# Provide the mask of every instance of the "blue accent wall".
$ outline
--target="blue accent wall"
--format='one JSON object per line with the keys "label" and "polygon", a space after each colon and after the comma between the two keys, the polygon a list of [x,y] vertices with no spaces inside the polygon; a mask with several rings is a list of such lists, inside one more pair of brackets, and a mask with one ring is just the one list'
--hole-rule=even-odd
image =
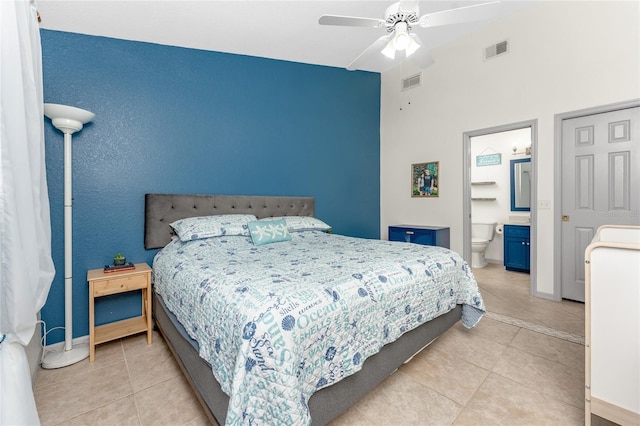
{"label": "blue accent wall", "polygon": [[[73,337],[88,335],[88,296],[87,271],[111,263],[114,253],[123,252],[131,262],[151,262],[156,251],[143,248],[144,193],[179,193],[314,196],[316,200],[316,216],[333,226],[335,233],[379,239],[380,209],[380,74],[365,72],[350,72],[343,69],[60,32],[42,29],[44,102],[65,104],[93,111],[97,117],[73,138]],[[42,316],[48,327],[64,326],[63,135],[45,119],[47,175],[51,208],[52,252],[56,273]],[[96,306],[96,324],[105,323],[140,314],[139,295],[103,297]],[[63,332],[53,331],[48,338],[48,344],[64,340]]]}

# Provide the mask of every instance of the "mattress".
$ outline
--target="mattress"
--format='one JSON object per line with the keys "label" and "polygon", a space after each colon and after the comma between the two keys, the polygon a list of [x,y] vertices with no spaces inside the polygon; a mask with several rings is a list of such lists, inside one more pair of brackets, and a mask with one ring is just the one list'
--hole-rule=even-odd
{"label": "mattress", "polygon": [[154,263],[155,290],[198,345],[200,356],[211,365],[214,376],[230,399],[226,424],[310,424],[308,401],[313,393],[359,371],[365,359],[405,333],[461,304],[463,325],[473,327],[484,313],[484,304],[468,266],[456,253],[442,248],[384,241],[359,239],[313,231],[292,233],[292,240],[256,247],[247,236],[221,237],[182,242],[176,239],[157,254]]}

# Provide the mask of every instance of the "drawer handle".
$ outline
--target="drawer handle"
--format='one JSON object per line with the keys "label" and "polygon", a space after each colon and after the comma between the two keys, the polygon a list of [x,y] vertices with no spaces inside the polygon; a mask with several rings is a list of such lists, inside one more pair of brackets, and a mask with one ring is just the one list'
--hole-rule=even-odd
{"label": "drawer handle", "polygon": [[412,231],[406,231],[406,234],[409,235],[414,235],[414,232]]}

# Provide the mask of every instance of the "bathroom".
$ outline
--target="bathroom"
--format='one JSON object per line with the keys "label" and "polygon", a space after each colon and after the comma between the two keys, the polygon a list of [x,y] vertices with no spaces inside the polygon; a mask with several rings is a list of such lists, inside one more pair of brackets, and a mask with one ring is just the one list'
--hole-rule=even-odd
{"label": "bathroom", "polygon": [[514,253],[510,248],[506,257],[510,258],[507,269],[519,272],[529,272],[529,236],[530,212],[528,207],[530,196],[530,189],[531,127],[520,129],[472,137],[471,142],[471,210],[472,232],[472,268],[482,268],[488,263],[505,265],[505,244],[504,225],[519,225],[508,229],[511,234],[515,230],[521,238],[517,240],[518,247],[510,246],[520,251],[520,244],[527,253],[521,253],[526,260],[520,259],[521,255],[515,254],[517,262],[513,268]]}

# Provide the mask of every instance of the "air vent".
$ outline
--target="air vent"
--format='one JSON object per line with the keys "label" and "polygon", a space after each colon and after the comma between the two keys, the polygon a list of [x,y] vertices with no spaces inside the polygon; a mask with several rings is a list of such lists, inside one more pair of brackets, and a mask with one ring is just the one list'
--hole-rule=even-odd
{"label": "air vent", "polygon": [[412,76],[406,78],[402,80],[401,85],[401,90],[404,91],[411,89],[412,89],[421,85],[421,73],[419,73]]}
{"label": "air vent", "polygon": [[487,47],[484,51],[485,60],[487,60],[504,54],[508,53],[508,41],[505,40],[494,45]]}

